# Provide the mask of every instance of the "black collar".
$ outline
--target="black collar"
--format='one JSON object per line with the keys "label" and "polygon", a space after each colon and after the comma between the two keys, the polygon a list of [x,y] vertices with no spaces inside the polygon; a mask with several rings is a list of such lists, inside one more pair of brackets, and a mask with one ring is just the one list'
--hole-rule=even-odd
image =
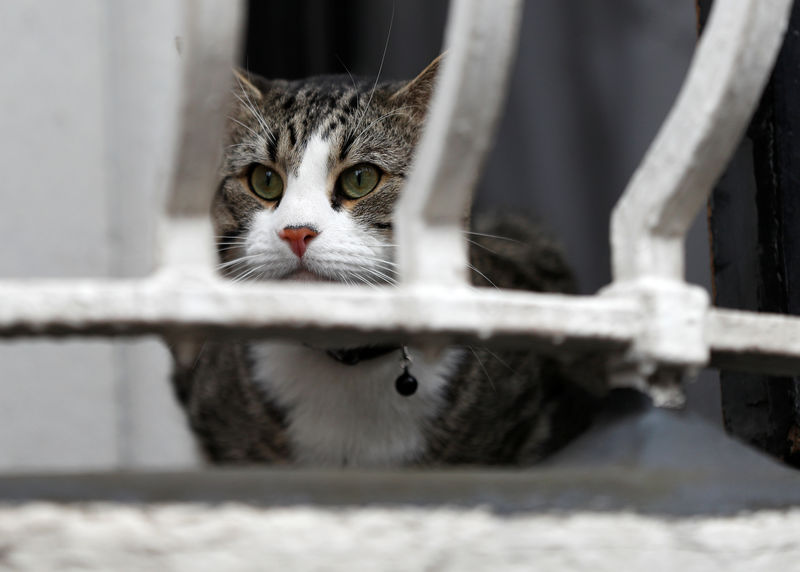
{"label": "black collar", "polygon": [[330,350],[326,350],[327,355],[333,359],[343,364],[352,366],[364,361],[372,360],[402,349],[402,346],[397,346],[380,345],[376,346],[363,346],[350,349]]}

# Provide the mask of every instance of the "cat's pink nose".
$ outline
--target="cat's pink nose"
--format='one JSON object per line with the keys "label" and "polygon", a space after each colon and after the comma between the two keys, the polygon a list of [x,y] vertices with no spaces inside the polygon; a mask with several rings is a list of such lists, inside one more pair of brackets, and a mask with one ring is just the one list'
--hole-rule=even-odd
{"label": "cat's pink nose", "polygon": [[308,246],[308,243],[320,233],[309,226],[290,226],[279,231],[278,236],[287,242],[291,249],[298,258],[302,258]]}

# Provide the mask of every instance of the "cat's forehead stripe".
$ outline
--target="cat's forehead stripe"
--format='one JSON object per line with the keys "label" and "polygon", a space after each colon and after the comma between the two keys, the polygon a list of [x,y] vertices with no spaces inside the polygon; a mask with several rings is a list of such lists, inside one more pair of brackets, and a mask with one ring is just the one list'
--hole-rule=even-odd
{"label": "cat's forehead stripe", "polygon": [[313,172],[319,174],[319,172],[324,171],[327,178],[328,162],[331,149],[330,143],[318,133],[312,136],[307,142],[298,171],[301,175]]}
{"label": "cat's forehead stripe", "polygon": [[328,187],[327,183],[330,167],[331,146],[329,141],[325,140],[319,133],[315,133],[308,141],[303,152],[302,157],[295,174],[291,175],[288,182],[287,195],[298,193],[314,193],[321,194],[327,204],[328,198]]}

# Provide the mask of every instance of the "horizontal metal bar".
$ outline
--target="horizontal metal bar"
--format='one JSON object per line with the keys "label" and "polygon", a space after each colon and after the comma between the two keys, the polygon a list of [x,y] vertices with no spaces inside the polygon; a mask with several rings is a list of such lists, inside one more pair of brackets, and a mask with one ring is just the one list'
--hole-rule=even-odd
{"label": "horizontal metal bar", "polygon": [[[540,347],[543,351],[582,349],[600,352],[624,351],[642,334],[649,315],[633,296],[572,296],[486,289],[457,289],[437,287],[356,288],[335,284],[235,284],[222,280],[198,279],[194,282],[153,278],[136,281],[0,281],[0,337],[165,335],[176,334],[202,336],[218,334],[329,340],[332,333],[342,340],[425,338],[445,342],[486,342]],[[711,365],[720,368],[769,372],[780,375],[800,373],[800,318],[713,308],[705,315],[705,338],[711,349]]]}
{"label": "horizontal metal bar", "polygon": [[128,335],[177,333],[199,335],[221,332],[254,336],[286,336],[310,340],[323,333],[329,342],[331,333],[363,339],[422,337],[433,340],[515,342],[553,348],[574,348],[576,344],[600,351],[624,348],[640,329],[635,305],[626,299],[538,294],[487,289],[417,288],[356,288],[335,284],[235,284],[221,280],[199,281],[195,284],[154,278],[140,281],[96,282],[60,281],[0,282],[0,337],[47,335]]}
{"label": "horizontal metal bar", "polygon": [[763,314],[723,309],[712,309],[706,317],[706,335],[711,345],[711,364],[722,369],[729,369],[768,373],[776,375],[797,375],[800,370],[800,318],[774,314]]}
{"label": "horizontal metal bar", "polygon": [[[486,289],[458,289],[434,287],[356,288],[335,284],[238,284],[216,279],[185,282],[155,278],[136,281],[0,281],[0,338],[62,335],[109,336],[180,333],[202,335],[227,332],[239,335],[311,339],[333,333],[355,339],[392,339],[420,337],[445,341],[477,341],[569,349],[577,346],[598,351],[623,350],[641,335],[648,316],[635,299],[621,296],[572,296]],[[712,366],[786,374],[800,372],[800,318],[711,308],[705,319],[705,337],[712,351]]]}

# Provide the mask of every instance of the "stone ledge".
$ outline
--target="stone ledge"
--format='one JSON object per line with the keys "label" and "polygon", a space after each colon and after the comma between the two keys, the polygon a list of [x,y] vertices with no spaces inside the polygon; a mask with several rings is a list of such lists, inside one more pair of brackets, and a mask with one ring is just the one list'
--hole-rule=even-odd
{"label": "stone ledge", "polygon": [[792,570],[800,557],[795,531],[800,530],[800,510],[756,512],[726,517],[665,518],[628,513],[592,513],[499,515],[485,508],[464,509],[450,508],[262,508],[238,504],[169,504],[129,505],[98,503],[67,505],[35,503],[0,508],[0,570],[183,570],[202,571],[347,569],[352,570],[530,570],[533,564],[539,570],[679,570],[683,571]]}

